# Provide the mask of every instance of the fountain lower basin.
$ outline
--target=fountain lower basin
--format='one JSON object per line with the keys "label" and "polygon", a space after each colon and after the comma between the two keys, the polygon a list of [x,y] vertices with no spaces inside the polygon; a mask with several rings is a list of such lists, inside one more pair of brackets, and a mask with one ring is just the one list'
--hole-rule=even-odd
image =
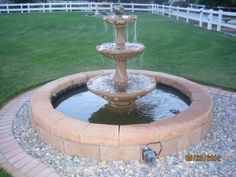
{"label": "fountain lower basin", "polygon": [[113,73],[109,74],[100,75],[91,79],[87,82],[87,85],[88,89],[97,95],[101,96],[103,98],[108,101],[111,106],[118,109],[118,111],[126,111],[130,109],[134,109],[135,105],[134,104],[135,100],[138,99],[143,96],[155,89],[156,85],[156,81],[154,78],[146,76],[142,74],[139,74],[129,73],[129,79],[127,84],[125,88],[120,91],[120,87],[116,88],[116,86],[113,80],[114,74]]}
{"label": "fountain lower basin", "polygon": [[[132,72],[154,77],[157,82],[172,86],[182,92],[190,98],[191,104],[187,110],[176,115],[162,120],[157,120],[153,122],[145,124],[117,125],[96,124],[73,119],[55,110],[51,101],[56,95],[72,85],[84,83],[93,77],[112,72],[107,70],[101,70],[81,73],[58,79],[47,84],[41,87],[35,91],[30,101],[30,107],[32,120],[31,121],[41,139],[48,144],[65,153],[73,155],[85,156],[102,160],[137,160],[141,161],[141,149],[148,143],[158,141],[162,141],[163,149],[161,155],[169,155],[185,149],[189,146],[197,143],[204,138],[208,131],[212,120],[212,101],[206,92],[197,84],[188,80],[178,77],[163,73],[147,71],[132,71]],[[159,147],[153,145],[152,148],[158,150]]]}

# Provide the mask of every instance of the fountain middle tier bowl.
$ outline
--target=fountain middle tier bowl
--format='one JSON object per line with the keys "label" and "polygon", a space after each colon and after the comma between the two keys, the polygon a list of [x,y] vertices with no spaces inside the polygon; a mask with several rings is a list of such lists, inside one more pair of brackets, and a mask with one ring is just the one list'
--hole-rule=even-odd
{"label": "fountain middle tier bowl", "polygon": [[102,97],[109,102],[110,105],[114,107],[125,108],[131,108],[136,100],[141,97],[152,91],[152,90],[156,88],[156,80],[153,78],[146,75],[134,73],[129,73],[128,76],[129,79],[126,87],[125,90],[120,91],[118,87],[117,89],[114,83],[113,84],[114,73],[110,74],[109,72],[109,74],[105,74],[97,76],[91,79],[87,82],[87,86],[90,91]]}
{"label": "fountain middle tier bowl", "polygon": [[137,16],[133,15],[124,15],[120,16],[116,15],[112,15],[110,16],[106,16],[104,17],[104,21],[113,25],[118,26],[123,26],[129,24],[131,24],[135,22],[137,18]]}
{"label": "fountain middle tier bowl", "polygon": [[145,48],[143,44],[137,43],[130,43],[126,42],[125,45],[123,49],[117,48],[116,44],[114,43],[105,43],[96,47],[97,51],[99,52],[106,57],[117,59],[125,59],[134,57],[139,54],[141,54],[144,50]]}

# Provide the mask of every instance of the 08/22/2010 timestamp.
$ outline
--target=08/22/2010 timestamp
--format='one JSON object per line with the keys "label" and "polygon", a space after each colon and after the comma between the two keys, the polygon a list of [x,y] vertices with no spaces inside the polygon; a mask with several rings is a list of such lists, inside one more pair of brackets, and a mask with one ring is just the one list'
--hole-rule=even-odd
{"label": "08/22/2010 timestamp", "polygon": [[199,155],[193,155],[189,154],[185,156],[185,160],[188,161],[203,161],[201,162],[206,161],[221,161],[221,156],[219,155],[205,155],[207,154]]}

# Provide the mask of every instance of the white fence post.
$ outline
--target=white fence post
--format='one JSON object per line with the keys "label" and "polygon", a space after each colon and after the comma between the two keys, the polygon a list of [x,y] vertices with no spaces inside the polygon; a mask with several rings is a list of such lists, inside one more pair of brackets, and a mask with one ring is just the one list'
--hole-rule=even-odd
{"label": "white fence post", "polygon": [[165,9],[164,4],[162,4],[162,15],[164,15],[164,11]]}
{"label": "white fence post", "polygon": [[[68,12],[68,3],[66,2],[65,4],[66,8],[66,12]],[[89,4],[88,5],[89,7]]]}
{"label": "white fence post", "polygon": [[111,2],[110,4],[110,12],[114,11],[113,10],[113,6]]}
{"label": "white fence post", "polygon": [[223,11],[221,9],[218,14],[217,25],[217,31],[221,31],[222,15]]}
{"label": "white fence post", "polygon": [[189,23],[189,7],[187,7],[186,19],[186,23]]}
{"label": "white fence post", "polygon": [[21,9],[21,13],[23,13],[23,5],[22,4],[20,5]]}
{"label": "white fence post", "polygon": [[132,1],[132,14],[134,11],[134,3]]}
{"label": "white fence post", "polygon": [[51,2],[49,2],[49,12],[52,12],[51,6]]}
{"label": "white fence post", "polygon": [[[72,5],[70,0],[69,5],[70,12],[72,12]],[[92,7],[91,10],[92,12]]]}
{"label": "white fence post", "polygon": [[6,4],[7,12],[9,15],[9,4]]}
{"label": "white fence post", "polygon": [[98,6],[96,2],[95,4],[95,15],[99,14],[98,13]]}
{"label": "white fence post", "polygon": [[92,12],[92,2],[90,2],[89,5],[89,11]]}
{"label": "white fence post", "polygon": [[154,6],[152,1],[151,6],[151,11],[153,15],[154,12]]}
{"label": "white fence post", "polygon": [[159,4],[156,4],[156,12],[158,15],[159,11]]}
{"label": "white fence post", "polygon": [[156,7],[156,4],[153,4],[153,13],[156,14],[156,9],[157,11]]}
{"label": "white fence post", "polygon": [[207,29],[210,30],[212,29],[212,23],[213,11],[211,8],[209,11],[208,20]]}
{"label": "white fence post", "polygon": [[167,7],[169,8],[168,11],[168,17],[171,17],[171,13],[172,7],[171,9],[172,6],[171,5]]}
{"label": "white fence post", "polygon": [[27,4],[27,10],[29,14],[30,12],[30,6],[28,2]]}
{"label": "white fence post", "polygon": [[43,11],[45,14],[45,4],[43,4]]}
{"label": "white fence post", "polygon": [[199,27],[202,27],[202,23],[203,13],[203,9],[200,9],[200,13],[199,22]]}
{"label": "white fence post", "polygon": [[177,6],[176,19],[177,20],[179,20],[179,6]]}

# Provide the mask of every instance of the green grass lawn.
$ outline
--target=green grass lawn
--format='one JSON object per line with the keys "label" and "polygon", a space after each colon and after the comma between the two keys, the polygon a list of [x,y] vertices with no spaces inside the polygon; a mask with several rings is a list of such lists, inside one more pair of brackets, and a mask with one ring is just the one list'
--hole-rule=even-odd
{"label": "green grass lawn", "polygon": [[11,175],[6,171],[2,168],[0,166],[0,177],[11,177]]}
{"label": "green grass lawn", "polygon": [[[0,15],[0,106],[10,98],[23,91],[54,79],[67,75],[83,71],[92,70],[111,67],[110,60],[104,59],[110,62],[102,62],[100,55],[95,50],[96,45],[104,42],[108,42],[112,40],[112,29],[109,25],[108,33],[105,32],[102,18],[84,16],[83,13],[37,13],[33,14],[20,14]],[[143,69],[159,71],[165,72],[184,77],[197,82],[224,88],[232,90],[236,90],[236,38],[229,37],[222,34],[198,28],[188,24],[169,19],[168,17],[140,13],[138,17],[137,29],[138,41],[144,44],[146,47],[143,64]],[[128,28],[131,33],[132,26]]]}

